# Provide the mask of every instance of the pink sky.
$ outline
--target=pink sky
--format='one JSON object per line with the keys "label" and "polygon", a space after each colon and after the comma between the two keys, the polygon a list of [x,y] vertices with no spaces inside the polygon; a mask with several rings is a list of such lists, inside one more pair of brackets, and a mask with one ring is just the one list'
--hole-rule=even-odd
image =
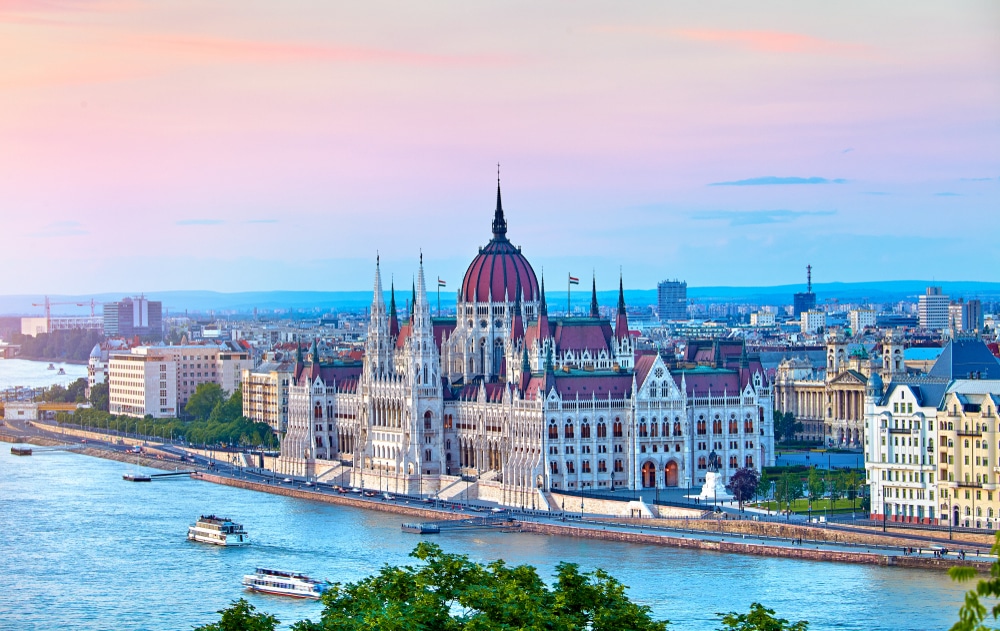
{"label": "pink sky", "polygon": [[993,2],[841,3],[827,6],[796,3],[414,3],[58,1],[0,0],[0,203],[3,231],[1,294],[206,289],[225,291],[284,289],[367,290],[377,250],[388,273],[409,280],[422,247],[429,274],[458,285],[467,264],[490,235],[496,166],[500,161],[510,237],[546,275],[596,275],[611,285],[621,267],[629,287],[652,287],[660,278],[683,278],[693,285],[762,285],[798,282],[810,262],[817,282],[916,278],[997,280],[996,212],[1000,205],[1000,4]]}

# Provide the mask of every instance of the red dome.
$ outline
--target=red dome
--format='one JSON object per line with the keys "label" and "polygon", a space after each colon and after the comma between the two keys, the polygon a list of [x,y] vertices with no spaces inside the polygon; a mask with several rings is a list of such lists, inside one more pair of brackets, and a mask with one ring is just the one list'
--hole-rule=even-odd
{"label": "red dome", "polygon": [[492,298],[493,302],[514,301],[519,281],[523,301],[531,302],[537,300],[539,295],[537,278],[531,266],[518,248],[505,239],[494,238],[477,256],[470,265],[464,277],[461,296],[464,302],[489,302]]}
{"label": "red dome", "polygon": [[493,238],[486,247],[482,248],[467,270],[462,285],[461,299],[465,302],[499,302],[506,300],[514,301],[519,283],[523,301],[532,302],[538,300],[539,294],[537,278],[531,266],[518,248],[511,244],[506,237],[506,223],[503,213],[498,183],[497,196],[497,204],[493,224]]}

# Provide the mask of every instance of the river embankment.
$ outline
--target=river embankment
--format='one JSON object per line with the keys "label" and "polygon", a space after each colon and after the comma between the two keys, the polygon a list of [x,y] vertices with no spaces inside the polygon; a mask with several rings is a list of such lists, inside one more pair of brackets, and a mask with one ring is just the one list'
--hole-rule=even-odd
{"label": "river embankment", "polygon": [[[981,572],[989,572],[991,561],[928,554],[902,555],[900,549],[907,546],[932,550],[932,544],[905,537],[869,532],[851,532],[787,523],[738,519],[629,519],[608,517],[572,518],[567,521],[558,514],[522,518],[515,514],[516,528],[524,532],[742,554],[820,561],[928,569],[940,569],[960,565],[973,567]],[[406,501],[362,498],[346,494],[336,494],[268,480],[259,481],[210,472],[203,467],[184,462],[175,454],[158,449],[156,444],[133,438],[119,438],[120,445],[142,445],[143,453],[117,450],[102,442],[110,437],[101,433],[67,428],[65,434],[94,441],[73,449],[86,455],[171,471],[180,468],[196,470],[192,477],[205,482],[313,501],[391,513],[434,521],[468,519],[469,514]],[[23,435],[0,428],[0,440],[50,446],[66,445],[55,435]],[[43,431],[51,431],[50,427],[40,426]]]}

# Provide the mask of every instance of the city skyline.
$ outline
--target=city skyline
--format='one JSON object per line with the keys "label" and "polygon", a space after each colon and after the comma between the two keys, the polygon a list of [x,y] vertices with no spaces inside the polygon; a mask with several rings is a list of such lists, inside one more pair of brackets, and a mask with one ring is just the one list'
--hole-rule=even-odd
{"label": "city skyline", "polygon": [[32,272],[5,276],[0,294],[81,294],[112,291],[202,289],[220,291],[369,290],[377,252],[385,274],[408,286],[422,249],[428,275],[441,277],[453,293],[475,251],[489,237],[498,160],[510,238],[558,288],[565,274],[598,278],[599,289],[611,289],[621,269],[627,287],[652,287],[663,278],[679,278],[694,286],[769,286],[803,282],[805,264],[814,264],[816,282],[921,278],[988,281],[999,260],[987,228],[1000,199],[1000,67],[999,8],[992,3],[841,5],[837,14],[809,13],[792,4],[684,6],[630,5],[611,12],[597,4],[452,6],[391,3],[351,6],[215,4],[56,3],[17,0],[0,4],[0,35],[9,53],[0,65],[0,198],[5,199],[5,244],[0,260],[7,268]]}

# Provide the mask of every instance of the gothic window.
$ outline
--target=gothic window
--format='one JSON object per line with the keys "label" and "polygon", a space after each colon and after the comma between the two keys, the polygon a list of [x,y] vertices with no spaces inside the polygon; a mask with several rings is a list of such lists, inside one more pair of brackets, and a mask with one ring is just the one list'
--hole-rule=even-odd
{"label": "gothic window", "polygon": [[658,437],[658,426],[657,419],[653,418],[650,425],[650,437]]}
{"label": "gothic window", "polygon": [[713,421],[713,434],[721,434],[722,432],[722,424],[721,420],[717,419]]}
{"label": "gothic window", "polygon": [[597,438],[606,438],[607,434],[606,424],[602,421],[597,424]]}
{"label": "gothic window", "polygon": [[590,460],[583,460],[581,463],[581,469],[583,473],[590,473],[591,469]]}
{"label": "gothic window", "polygon": [[573,474],[575,473],[574,462],[572,461],[567,461],[566,464],[567,473],[569,474]]}
{"label": "gothic window", "polygon": [[548,435],[549,439],[558,439],[558,429],[555,421],[551,421],[549,425]]}
{"label": "gothic window", "polygon": [[739,468],[738,467],[738,461],[736,456],[734,455],[735,456],[730,456],[729,461],[729,467],[733,469]]}
{"label": "gothic window", "polygon": [[734,434],[738,433],[738,424],[736,420],[732,418],[729,422],[729,432],[730,434]]}
{"label": "gothic window", "polygon": [[558,463],[556,461],[552,461],[551,463],[550,461],[550,470],[553,475],[558,475],[559,471],[558,467]]}
{"label": "gothic window", "polygon": [[673,425],[673,436],[677,437],[682,435],[681,430],[681,425],[680,423],[675,421]]}
{"label": "gothic window", "polygon": [[642,419],[639,426],[639,437],[646,437],[648,434],[645,419]]}
{"label": "gothic window", "polygon": [[745,421],[744,425],[744,429],[745,433],[752,433],[754,430],[753,425],[753,421],[748,417]]}
{"label": "gothic window", "polygon": [[589,439],[591,437],[591,433],[590,426],[585,418],[581,426],[581,438],[585,439]]}
{"label": "gothic window", "polygon": [[614,465],[614,472],[624,472],[623,461],[619,459],[616,459]]}
{"label": "gothic window", "polygon": [[607,469],[605,460],[599,460],[598,463],[598,473],[602,473],[606,472]]}
{"label": "gothic window", "polygon": [[619,438],[623,436],[623,431],[622,424],[619,418],[616,418],[613,427],[613,437]]}
{"label": "gothic window", "polygon": [[698,420],[696,426],[696,433],[699,435],[706,435],[706,421],[702,420]]}
{"label": "gothic window", "polygon": [[314,417],[318,419],[323,417],[322,405],[318,402],[315,405],[314,413]]}
{"label": "gothic window", "polygon": [[700,456],[697,463],[697,467],[699,470],[703,470],[707,469],[707,458],[704,456]]}
{"label": "gothic window", "polygon": [[571,421],[567,419],[564,429],[564,439],[574,439],[574,427]]}
{"label": "gothic window", "polygon": [[428,410],[424,415],[424,430],[432,430],[432,413]]}

